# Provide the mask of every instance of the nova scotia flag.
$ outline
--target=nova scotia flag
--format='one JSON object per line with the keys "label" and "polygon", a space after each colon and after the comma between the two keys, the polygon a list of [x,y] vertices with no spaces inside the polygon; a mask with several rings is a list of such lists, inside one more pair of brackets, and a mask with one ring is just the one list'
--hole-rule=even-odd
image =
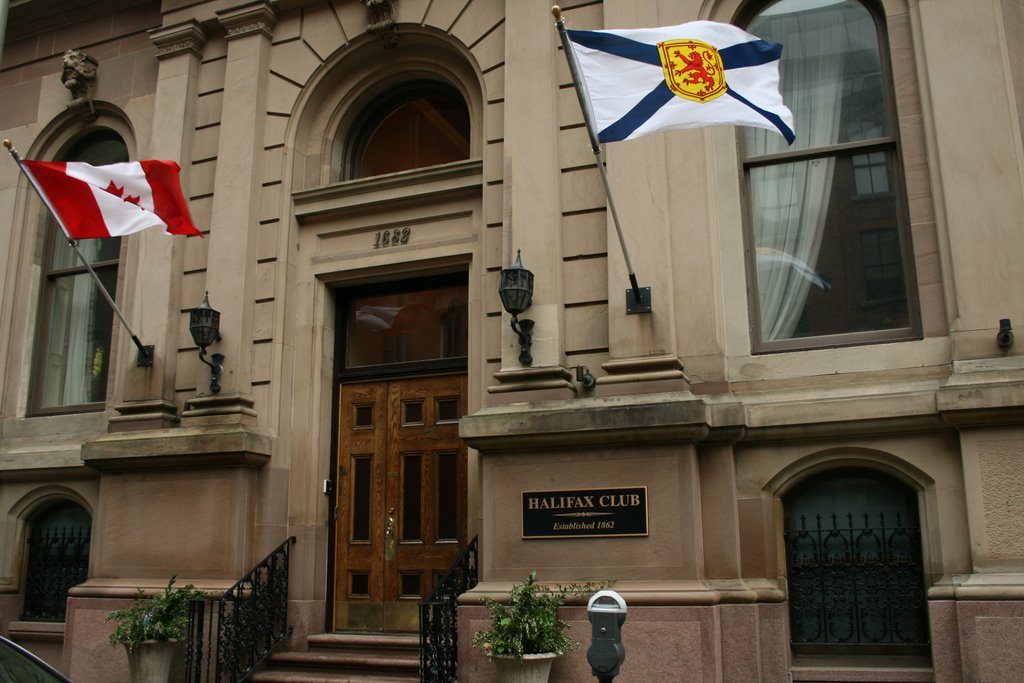
{"label": "nova scotia flag", "polygon": [[741,125],[765,128],[783,135],[790,144],[795,138],[792,112],[784,105],[779,89],[779,62],[783,46],[762,40],[734,26],[717,22],[697,21],[671,27],[605,31],[567,30],[578,63],[583,87],[599,142],[610,142],[631,139],[666,130],[717,125]]}

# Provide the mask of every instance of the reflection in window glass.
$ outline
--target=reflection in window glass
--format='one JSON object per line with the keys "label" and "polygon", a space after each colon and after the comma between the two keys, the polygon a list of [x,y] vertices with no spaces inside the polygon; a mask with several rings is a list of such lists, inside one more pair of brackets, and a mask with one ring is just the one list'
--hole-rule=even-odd
{"label": "reflection in window glass", "polygon": [[[886,97],[892,86],[884,79],[877,28],[871,13],[857,0],[783,0],[769,5],[747,25],[751,33],[784,46],[780,67],[783,98],[795,116],[797,139],[791,147],[767,130],[745,128],[750,214],[760,340],[769,341],[891,330],[905,334],[913,325],[905,274],[907,249],[900,230],[903,197],[892,191],[892,179],[901,175]],[[863,235],[889,229],[884,246]],[[833,145],[847,145],[842,151],[829,150]]]}
{"label": "reflection in window glass", "polygon": [[421,518],[421,502],[422,456],[419,454],[403,455],[402,464],[403,470],[402,491],[402,541],[417,541],[422,539]]}
{"label": "reflection in window glass", "polygon": [[417,573],[403,573],[401,576],[401,589],[402,597],[421,597],[420,580],[421,582],[421,574]]}
{"label": "reflection in window glass", "polygon": [[347,157],[345,179],[368,177],[447,163],[470,158],[470,123],[468,109],[461,95],[448,85],[439,82],[415,81],[392,88],[366,108],[360,119],[347,134],[348,145],[336,143],[335,158]]}
{"label": "reflection in window glass", "polygon": [[422,400],[403,403],[403,409],[404,413],[403,422],[403,426],[414,425],[422,425],[424,420],[423,415],[423,404]]}
{"label": "reflection in window glass", "polygon": [[369,575],[365,573],[353,573],[351,576],[351,588],[350,597],[367,597],[369,594]]}
{"label": "reflection in window glass", "polygon": [[439,398],[436,402],[436,412],[437,416],[436,421],[439,423],[449,423],[457,421],[460,417],[459,402],[459,398]]}
{"label": "reflection in window glass", "polygon": [[358,457],[353,459],[353,466],[354,474],[351,494],[352,516],[352,523],[351,540],[356,541],[370,541],[371,476],[371,461],[369,457]]}
{"label": "reflection in window glass", "polygon": [[458,466],[457,453],[446,452],[436,454],[437,468],[437,540],[457,540],[458,520],[458,497],[457,493],[458,475]]}
{"label": "reflection in window glass", "polygon": [[456,286],[443,288],[357,297],[349,302],[347,314],[345,358],[347,368],[463,357],[467,356],[467,286]]}
{"label": "reflection in window glass", "polygon": [[868,154],[856,155],[852,157],[856,194],[860,196],[887,193],[890,189],[887,158],[885,152],[873,152]]}

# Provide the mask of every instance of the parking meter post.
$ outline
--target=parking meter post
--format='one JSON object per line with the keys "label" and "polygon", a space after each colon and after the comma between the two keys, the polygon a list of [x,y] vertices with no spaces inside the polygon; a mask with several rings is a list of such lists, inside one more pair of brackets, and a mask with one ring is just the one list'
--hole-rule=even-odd
{"label": "parking meter post", "polygon": [[621,639],[621,626],[626,621],[627,607],[624,599],[616,591],[604,590],[594,593],[587,605],[588,617],[592,625],[592,641],[587,653],[588,662],[592,668],[592,674],[598,678],[599,683],[611,683],[618,673],[625,656],[625,649]]}

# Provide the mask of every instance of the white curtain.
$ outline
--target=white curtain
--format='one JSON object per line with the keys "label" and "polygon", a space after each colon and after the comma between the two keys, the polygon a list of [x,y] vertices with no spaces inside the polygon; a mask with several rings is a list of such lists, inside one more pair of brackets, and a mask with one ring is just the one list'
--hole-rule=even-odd
{"label": "white curtain", "polygon": [[[43,406],[73,405],[93,402],[104,398],[92,396],[98,363],[100,372],[105,358],[96,356],[107,352],[102,337],[95,328],[97,321],[98,290],[91,276],[86,273],[72,276],[57,277],[53,283],[42,402]],[[60,243],[54,258],[54,268],[71,266],[77,258],[69,247]],[[92,262],[96,259],[98,241],[79,243],[84,255]]]}
{"label": "white curtain", "polygon": [[[811,286],[827,288],[827,284],[815,271],[829,205],[835,162],[833,157],[756,167],[750,171],[752,218],[761,313],[761,337],[766,340],[791,338],[800,320]],[[759,26],[771,29],[762,37],[783,43],[783,96],[794,116],[797,138],[791,150],[827,146],[837,141],[842,108],[844,57],[849,48],[848,27],[838,6],[814,11],[763,17],[751,30],[756,33]],[[767,131],[747,128],[747,154],[753,156],[788,151],[781,138]]]}

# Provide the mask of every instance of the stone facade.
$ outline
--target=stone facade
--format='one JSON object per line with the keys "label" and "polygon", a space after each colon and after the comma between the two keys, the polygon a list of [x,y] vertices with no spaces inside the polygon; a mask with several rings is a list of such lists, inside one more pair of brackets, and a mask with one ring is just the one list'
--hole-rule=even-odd
{"label": "stone facade", "polygon": [[[152,367],[138,367],[127,330],[115,323],[105,403],[86,410],[50,414],[32,407],[47,226],[41,206],[13,162],[0,165],[0,628],[45,655],[78,682],[117,680],[127,668],[121,651],[112,656],[102,616],[142,588],[159,589],[171,574],[210,590],[226,588],[288,536],[294,536],[289,591],[294,650],[332,624],[334,498],[323,494],[324,481],[336,479],[337,299],[350,288],[455,273],[468,285],[467,406],[459,431],[467,446],[466,535],[481,539],[481,581],[460,606],[460,681],[489,680],[488,663],[468,642],[487,617],[480,597],[500,594],[532,570],[547,581],[613,580],[630,606],[622,681],[934,680],[938,683],[1022,681],[1024,626],[1024,354],[995,343],[1000,320],[1024,321],[1016,279],[1024,273],[1024,6],[1012,0],[867,1],[879,18],[891,69],[913,283],[914,334],[908,339],[762,353],[754,334],[744,172],[733,127],[667,133],[607,146],[607,167],[635,272],[653,296],[650,314],[626,314],[627,269],[548,5],[530,0],[392,0],[393,30],[358,0],[131,0],[67,4],[29,0],[11,8],[0,71],[0,132],[28,159],[58,159],[71,141],[100,127],[118,133],[132,159],[177,159],[194,221],[206,237],[172,239],[151,231],[122,239],[116,296],[135,332],[156,350]],[[894,673],[844,654],[808,662],[792,652],[783,524],[787,499],[823,472],[853,469],[877,473],[912,490],[918,513],[931,654]],[[336,144],[373,99],[413,78],[443,80],[464,98],[472,125],[467,159],[395,174],[348,180],[339,175]],[[64,630],[22,620],[28,531],[34,514],[56,500],[73,501],[93,517],[88,579],[71,590]],[[649,536],[529,540],[521,534],[522,491],[647,486]],[[698,19],[737,22],[751,10],[739,0],[567,2],[562,11],[573,28],[664,26]],[[519,251],[535,277],[533,363],[525,367],[498,296],[499,273]],[[205,294],[222,315],[223,389],[215,395],[188,333],[188,312]],[[69,48],[87,53],[99,65],[89,107],[70,107],[61,58]],[[555,680],[590,680],[583,647],[555,663]],[[409,243],[379,249],[375,233],[410,226]],[[586,613],[576,605],[565,610],[578,641],[588,643]],[[579,365],[597,377],[592,389],[575,379]]]}

